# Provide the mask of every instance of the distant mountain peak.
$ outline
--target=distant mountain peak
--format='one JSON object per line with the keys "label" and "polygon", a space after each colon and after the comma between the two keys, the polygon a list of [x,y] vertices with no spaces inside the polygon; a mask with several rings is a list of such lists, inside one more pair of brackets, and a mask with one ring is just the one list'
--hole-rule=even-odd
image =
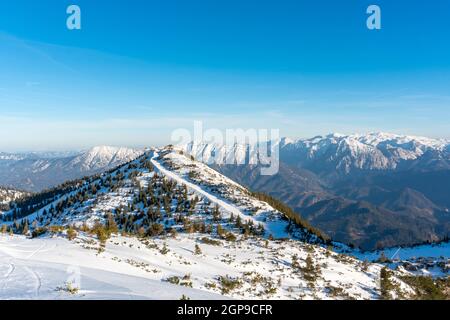
{"label": "distant mountain peak", "polygon": [[100,168],[106,167],[110,168],[117,165],[133,160],[142,154],[142,150],[135,149],[123,147],[101,146],[96,146],[76,156],[68,165],[70,167],[78,167],[82,171],[87,171],[96,170]]}
{"label": "distant mountain peak", "polygon": [[35,191],[54,186],[67,180],[80,178],[86,175],[97,173],[111,169],[122,164],[133,160],[142,154],[144,150],[123,147],[103,146],[96,146],[87,150],[76,153],[54,153],[50,152],[42,153],[32,153],[20,155],[0,153],[0,184],[11,185],[26,190]]}
{"label": "distant mountain peak", "polygon": [[[365,134],[352,134],[348,135],[337,133],[331,133],[324,136],[316,136],[312,138],[293,140],[285,137],[271,142],[273,148],[279,146],[281,158],[293,164],[308,168],[312,166],[320,171],[331,170],[347,174],[354,170],[395,170],[401,165],[420,161],[424,156],[423,161],[418,167],[428,167],[434,163],[440,167],[450,167],[450,144],[448,140],[383,132],[372,132]],[[249,163],[256,163],[262,155],[256,145],[244,144],[228,146],[203,142],[194,142],[181,147],[183,150],[206,163],[216,163],[218,158],[224,163],[233,163],[233,161],[223,161],[232,157],[236,163],[243,163],[243,159],[250,159]],[[417,163],[412,164],[417,168]]]}

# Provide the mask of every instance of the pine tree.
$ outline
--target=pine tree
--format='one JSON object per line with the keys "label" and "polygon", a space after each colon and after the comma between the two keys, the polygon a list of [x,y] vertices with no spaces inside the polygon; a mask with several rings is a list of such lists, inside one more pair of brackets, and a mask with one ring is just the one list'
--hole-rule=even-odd
{"label": "pine tree", "polygon": [[217,234],[220,238],[221,236],[222,238],[224,231],[221,225],[219,223],[217,226]]}
{"label": "pine tree", "polygon": [[380,287],[381,299],[386,300],[390,300],[391,298],[390,292],[393,288],[393,285],[390,279],[390,273],[387,268],[388,267],[383,267],[380,272]]}
{"label": "pine tree", "polygon": [[166,243],[165,244],[164,242],[163,247],[160,251],[161,254],[166,255],[169,251],[169,250]]}
{"label": "pine tree", "polygon": [[22,230],[22,234],[26,235],[27,234],[29,230],[28,221],[26,218],[23,224]]}
{"label": "pine tree", "polygon": [[298,263],[298,258],[297,254],[294,254],[291,259],[292,260],[291,264],[292,268],[296,270],[300,268],[299,261]]}
{"label": "pine tree", "polygon": [[236,228],[240,229],[242,226],[242,221],[240,216],[237,216],[235,225],[236,227]]}
{"label": "pine tree", "polygon": [[197,244],[195,244],[195,250],[194,254],[197,255],[201,255],[202,253],[200,246]]}
{"label": "pine tree", "polygon": [[67,235],[69,241],[70,239],[70,241],[76,238],[77,234],[77,233],[73,227],[69,227],[68,231],[67,229]]}
{"label": "pine tree", "polygon": [[112,214],[108,212],[106,224],[106,229],[107,227],[108,232],[113,234],[118,233],[118,227]]}

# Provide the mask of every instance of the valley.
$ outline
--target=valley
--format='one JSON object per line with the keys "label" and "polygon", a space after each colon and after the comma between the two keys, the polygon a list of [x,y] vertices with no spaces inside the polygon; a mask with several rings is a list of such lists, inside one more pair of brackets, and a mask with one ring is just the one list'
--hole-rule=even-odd
{"label": "valley", "polygon": [[[271,195],[287,204],[311,223],[334,239],[367,250],[393,246],[407,246],[428,242],[434,242],[448,238],[450,230],[449,200],[450,180],[450,144],[447,140],[382,133],[373,133],[365,135],[345,135],[333,134],[306,139],[292,140],[286,138],[271,143],[272,148],[280,148],[280,168],[277,174],[270,176],[260,175],[262,164],[250,165],[248,163],[259,163],[255,159],[261,158],[255,146],[237,145],[226,146],[193,142],[180,147],[187,153],[208,164],[223,174],[254,191],[261,191]],[[246,165],[223,165],[212,162],[212,154],[220,160],[226,158],[249,159]]]}

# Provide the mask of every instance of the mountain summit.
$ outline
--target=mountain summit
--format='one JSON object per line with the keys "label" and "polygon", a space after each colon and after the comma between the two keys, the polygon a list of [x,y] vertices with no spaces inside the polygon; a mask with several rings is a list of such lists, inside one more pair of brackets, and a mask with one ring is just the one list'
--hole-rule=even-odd
{"label": "mountain summit", "polygon": [[346,174],[354,170],[385,170],[406,169],[420,162],[421,158],[434,154],[436,158],[443,159],[447,162],[439,164],[450,168],[450,142],[442,139],[436,139],[379,132],[380,133],[358,134],[350,135],[332,134],[306,139],[297,140],[281,147],[287,161],[304,162],[305,167],[313,165],[320,171],[320,167],[333,169]]}
{"label": "mountain summit", "polygon": [[92,171],[108,169],[133,160],[143,153],[141,152],[143,151],[134,149],[122,147],[100,146],[96,146],[78,155],[68,163],[67,167],[80,171]]}
{"label": "mountain summit", "polygon": [[39,191],[45,188],[52,187],[67,180],[74,179],[111,169],[119,165],[130,161],[142,154],[142,150],[121,147],[97,146],[85,151],[70,155],[50,155],[49,153],[9,154],[3,154],[0,158],[0,185],[11,186],[30,191]]}
{"label": "mountain summit", "polygon": [[[319,174],[337,173],[348,174],[353,171],[368,170],[402,170],[414,167],[423,169],[450,168],[450,142],[446,140],[378,132],[379,133],[345,135],[336,133],[305,139],[296,139],[282,138],[278,141],[271,141],[272,148],[279,147],[282,160],[287,163],[313,170]],[[254,164],[266,155],[259,154],[258,145],[242,144],[224,145],[199,142],[193,142],[180,147],[188,153],[194,155],[197,159],[210,164],[236,163],[241,164]]]}

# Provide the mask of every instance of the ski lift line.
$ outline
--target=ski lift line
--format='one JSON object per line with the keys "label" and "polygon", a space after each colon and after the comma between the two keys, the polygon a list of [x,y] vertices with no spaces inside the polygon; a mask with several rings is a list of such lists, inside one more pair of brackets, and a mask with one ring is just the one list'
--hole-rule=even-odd
{"label": "ski lift line", "polygon": [[392,255],[391,260],[393,260],[397,254],[398,254],[401,248],[398,248],[394,254]]}

